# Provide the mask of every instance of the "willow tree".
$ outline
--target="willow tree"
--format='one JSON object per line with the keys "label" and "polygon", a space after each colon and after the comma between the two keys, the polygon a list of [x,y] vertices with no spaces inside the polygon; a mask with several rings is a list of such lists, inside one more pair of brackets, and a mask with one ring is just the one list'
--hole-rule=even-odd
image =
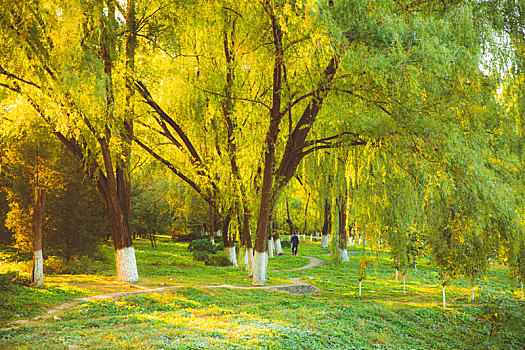
{"label": "willow tree", "polygon": [[[225,249],[226,253],[234,260],[234,242],[237,232],[232,232],[230,222],[235,227],[240,227],[241,242],[246,245],[249,257],[253,256],[250,229],[251,214],[253,210],[252,193],[256,191],[254,181],[257,177],[258,157],[253,156],[255,146],[250,131],[257,128],[255,121],[246,122],[250,109],[240,103],[243,99],[238,96],[247,80],[246,61],[238,52],[251,50],[245,40],[248,23],[243,16],[250,17],[251,4],[225,1],[215,1],[205,3],[185,4],[153,11],[149,19],[166,28],[159,35],[158,45],[149,50],[151,60],[143,70],[136,82],[139,93],[149,112],[140,121],[145,131],[136,138],[139,145],[183,180],[209,204],[213,215],[220,218]],[[177,13],[188,14],[170,28],[166,25],[170,15]],[[164,34],[176,32],[175,38]],[[175,41],[176,48],[168,50]],[[154,64],[159,61],[163,63],[158,66]],[[235,222],[239,216],[239,226]],[[149,67],[157,67],[153,71]]]}
{"label": "willow tree", "polygon": [[[2,41],[0,50],[4,51],[0,63],[1,86],[9,91],[22,97],[48,125],[49,129],[82,164],[86,176],[92,181],[105,205],[111,229],[117,268],[117,279],[123,281],[137,281],[138,277],[134,250],[129,228],[131,143],[133,138],[133,83],[136,35],[135,20],[135,0],[129,0],[125,10],[114,0],[94,3],[61,2],[5,1],[1,9],[0,21]],[[118,40],[120,31],[124,32],[124,40]],[[125,21],[117,21],[117,16]],[[118,93],[121,86],[123,94]]]}

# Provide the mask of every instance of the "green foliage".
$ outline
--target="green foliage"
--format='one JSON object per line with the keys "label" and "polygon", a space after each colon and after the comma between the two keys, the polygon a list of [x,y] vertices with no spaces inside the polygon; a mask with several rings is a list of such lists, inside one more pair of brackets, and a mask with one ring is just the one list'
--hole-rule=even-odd
{"label": "green foliage", "polygon": [[282,240],[281,243],[281,247],[284,248],[282,249],[291,248],[291,242],[288,240]]}
{"label": "green foliage", "polygon": [[188,251],[192,252],[199,251],[207,252],[211,254],[215,254],[217,251],[215,244],[208,239],[200,239],[196,240],[193,240],[188,246]]}
{"label": "green foliage", "polygon": [[198,261],[202,261],[205,262],[209,260],[212,253],[208,252],[209,251],[196,250],[192,253],[194,260]]}
{"label": "green foliage", "polygon": [[490,323],[490,330],[489,337],[492,337],[496,332],[505,331],[515,332],[517,334],[525,334],[525,303],[516,300],[508,290],[494,290],[485,284],[486,285],[481,285],[481,305],[480,309],[481,317],[486,321]]}
{"label": "green foliage", "polygon": [[29,286],[31,283],[30,279],[26,276],[22,275],[20,275],[19,271],[8,271],[10,272],[0,274],[0,290],[9,290],[11,285],[24,286]]}
{"label": "green foliage", "polygon": [[217,252],[217,253],[210,255],[209,256],[207,260],[205,260],[205,265],[208,266],[216,266],[220,267],[231,266],[232,264],[231,262],[225,253],[221,251]]}
{"label": "green foliage", "polygon": [[33,189],[36,184],[46,189],[46,205],[44,209],[43,245],[44,253],[56,254],[68,260],[76,256],[95,255],[99,244],[107,235],[109,228],[101,201],[95,192],[84,178],[77,160],[73,159],[55,140],[46,135],[44,125],[30,119],[18,126],[20,135],[12,139],[6,150],[9,158],[4,167],[4,174],[10,178],[10,184],[4,188],[8,194],[7,200],[10,206],[6,224],[15,234],[17,247],[23,251],[32,251],[31,219],[33,204]]}
{"label": "green foliage", "polygon": [[44,261],[44,273],[52,275],[67,274],[75,275],[76,274],[95,274],[100,272],[103,265],[101,261],[98,261],[89,256],[77,256],[72,259],[68,260],[61,257],[52,256],[48,256]]}

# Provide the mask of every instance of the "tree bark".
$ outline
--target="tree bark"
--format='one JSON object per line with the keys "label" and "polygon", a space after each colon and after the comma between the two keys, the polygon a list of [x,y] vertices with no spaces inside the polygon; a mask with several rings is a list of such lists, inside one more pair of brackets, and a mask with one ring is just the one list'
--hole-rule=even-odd
{"label": "tree bark", "polygon": [[330,233],[331,229],[331,206],[330,202],[328,198],[325,199],[324,214],[324,221],[322,231],[321,244],[321,248],[328,248],[328,237]]}
{"label": "tree bark", "polygon": [[347,219],[346,202],[346,196],[340,196],[339,200],[340,204],[339,209],[339,228],[338,232],[339,238],[339,247],[340,257],[341,261],[349,261],[349,258],[347,250],[347,236],[346,223]]}
{"label": "tree bark", "polygon": [[43,286],[43,265],[42,242],[43,214],[45,206],[45,189],[36,187],[34,195],[34,205],[32,222],[33,240],[33,263],[32,268],[31,281],[34,286]]}

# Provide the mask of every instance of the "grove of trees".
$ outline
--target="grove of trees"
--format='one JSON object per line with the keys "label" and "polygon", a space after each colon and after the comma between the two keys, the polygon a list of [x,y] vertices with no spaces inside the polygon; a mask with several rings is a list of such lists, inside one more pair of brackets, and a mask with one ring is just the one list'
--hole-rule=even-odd
{"label": "grove of trees", "polygon": [[[132,234],[159,233],[183,235],[220,232],[225,251],[233,265],[237,264],[235,242],[245,248],[252,284],[261,286],[267,277],[267,261],[274,241],[279,248],[279,233],[295,231],[320,238],[325,247],[331,234],[332,255],[347,261],[346,245],[358,240],[390,249],[394,266],[403,276],[424,252],[439,269],[443,288],[460,273],[474,281],[484,275],[490,258],[506,263],[520,282],[525,278],[524,164],[525,140],[525,6],[518,0],[477,1],[345,0],[176,1],[164,0],[3,0],[0,15],[0,241],[15,244],[21,250],[32,252],[38,226],[35,219],[41,211],[44,254],[55,251],[67,259],[92,251],[99,242],[110,237],[115,251],[117,280],[133,282],[139,280]],[[45,192],[45,206],[40,210],[34,197]]]}

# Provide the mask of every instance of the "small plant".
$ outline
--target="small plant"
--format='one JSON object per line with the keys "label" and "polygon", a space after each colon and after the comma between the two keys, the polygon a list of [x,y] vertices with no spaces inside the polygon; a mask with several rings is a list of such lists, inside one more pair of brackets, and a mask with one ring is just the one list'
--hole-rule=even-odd
{"label": "small plant", "polygon": [[370,259],[366,259],[362,261],[361,260],[360,268],[360,272],[358,277],[359,285],[359,296],[361,296],[361,284],[362,280],[366,277],[366,267],[373,261]]}

